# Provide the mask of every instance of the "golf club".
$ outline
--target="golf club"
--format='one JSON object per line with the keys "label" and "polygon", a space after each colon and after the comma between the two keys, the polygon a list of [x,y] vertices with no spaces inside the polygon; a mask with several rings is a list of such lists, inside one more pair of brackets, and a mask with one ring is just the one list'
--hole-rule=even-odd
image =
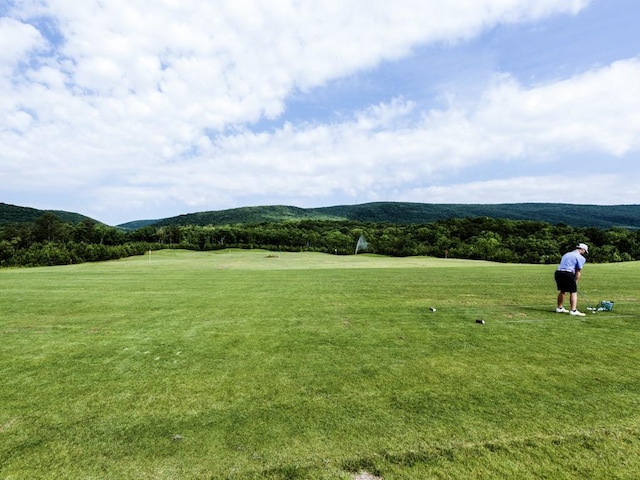
{"label": "golf club", "polygon": [[582,291],[578,291],[578,295],[587,303],[587,310],[593,312],[591,313],[596,313],[596,309],[593,305],[591,301],[589,299]]}

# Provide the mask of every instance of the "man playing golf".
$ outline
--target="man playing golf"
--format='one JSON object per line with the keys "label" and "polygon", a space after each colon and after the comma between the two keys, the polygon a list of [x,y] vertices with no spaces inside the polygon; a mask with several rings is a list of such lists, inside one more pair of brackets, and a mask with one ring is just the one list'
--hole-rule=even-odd
{"label": "man playing golf", "polygon": [[[583,243],[579,243],[574,250],[563,255],[555,273],[555,279],[559,292],[557,298],[557,304],[556,313],[564,313],[568,312],[572,315],[577,316],[585,316],[585,314],[577,310],[577,283],[581,275],[581,272],[586,260],[583,255],[588,252],[588,246]],[[570,295],[570,312],[563,307],[565,295],[568,291]]]}

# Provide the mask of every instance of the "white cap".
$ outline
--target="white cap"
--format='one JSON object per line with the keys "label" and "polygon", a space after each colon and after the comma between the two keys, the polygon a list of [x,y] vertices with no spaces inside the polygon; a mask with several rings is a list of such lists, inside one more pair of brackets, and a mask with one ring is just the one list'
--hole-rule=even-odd
{"label": "white cap", "polygon": [[576,248],[585,250],[586,253],[588,253],[588,246],[586,244],[582,243],[579,243]]}

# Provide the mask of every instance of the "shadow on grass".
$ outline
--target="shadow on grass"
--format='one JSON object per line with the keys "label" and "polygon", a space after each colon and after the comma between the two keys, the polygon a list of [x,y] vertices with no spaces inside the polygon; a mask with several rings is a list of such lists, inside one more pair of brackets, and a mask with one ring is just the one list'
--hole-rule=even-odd
{"label": "shadow on grass", "polygon": [[381,461],[399,467],[411,468],[417,465],[422,465],[434,463],[443,460],[452,461],[456,458],[453,449],[445,448],[434,448],[433,450],[418,452],[414,451],[402,453],[395,453],[383,452],[375,457],[355,459],[346,462],[342,464],[342,468],[346,471],[354,473],[364,470],[378,476],[383,474],[375,464]]}
{"label": "shadow on grass", "polygon": [[630,319],[635,317],[636,315],[625,313],[620,313],[613,311],[594,311],[586,309],[587,308],[581,310],[586,316],[572,316],[568,313],[556,313],[554,307],[549,308],[548,306],[525,306],[513,305],[511,308],[525,312],[545,316],[528,321],[545,321],[551,319],[565,319],[569,318],[575,320],[605,319],[624,318]]}
{"label": "shadow on grass", "polygon": [[278,480],[303,480],[313,478],[313,469],[308,467],[303,467],[295,465],[287,466],[278,467],[261,472],[260,478]]}

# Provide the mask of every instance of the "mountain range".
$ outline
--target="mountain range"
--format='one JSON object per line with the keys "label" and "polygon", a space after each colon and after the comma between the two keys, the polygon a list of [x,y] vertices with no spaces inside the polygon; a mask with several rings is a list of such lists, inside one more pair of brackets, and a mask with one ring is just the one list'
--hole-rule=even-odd
{"label": "mountain range", "polygon": [[[451,218],[484,217],[546,222],[552,224],[565,224],[577,227],[589,227],[604,228],[619,227],[633,229],[640,229],[640,205],[614,205],[610,206],[550,203],[472,204],[429,204],[402,202],[374,202],[372,203],[312,208],[304,208],[280,205],[244,207],[224,210],[200,212],[153,220],[139,220],[117,225],[121,229],[132,230],[147,226],[210,225],[223,225],[308,220],[324,220],[406,224],[427,223]],[[91,218],[76,213],[54,210],[41,210],[0,203],[0,225],[9,223],[32,222],[46,212],[54,213],[64,222],[77,223]]]}
{"label": "mountain range", "polygon": [[61,220],[66,223],[76,224],[86,220],[94,220],[89,217],[76,213],[59,210],[42,210],[29,207],[18,206],[4,203],[0,203],[0,225],[7,224],[13,224],[33,222],[46,213],[51,213],[55,215]]}

